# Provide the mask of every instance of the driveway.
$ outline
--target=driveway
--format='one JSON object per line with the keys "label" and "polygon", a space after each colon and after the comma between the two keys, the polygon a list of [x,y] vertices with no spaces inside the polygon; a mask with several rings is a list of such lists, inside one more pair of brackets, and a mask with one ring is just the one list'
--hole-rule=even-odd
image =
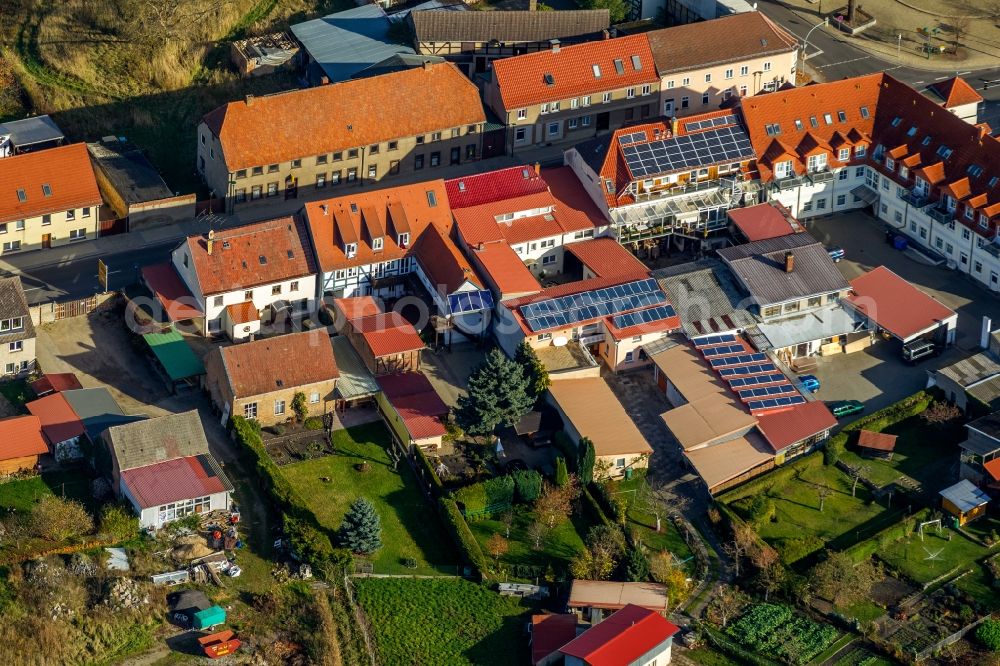
{"label": "driveway", "polygon": [[454,345],[450,352],[445,349],[438,351],[424,350],[421,359],[423,373],[427,376],[435,390],[447,405],[454,408],[460,396],[465,395],[469,376],[484,360],[485,352],[471,344]]}

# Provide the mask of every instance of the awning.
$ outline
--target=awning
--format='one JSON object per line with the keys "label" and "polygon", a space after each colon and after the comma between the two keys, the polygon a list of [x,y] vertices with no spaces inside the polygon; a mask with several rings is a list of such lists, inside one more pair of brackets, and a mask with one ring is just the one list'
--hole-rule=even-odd
{"label": "awning", "polygon": [[145,334],[143,338],[155,356],[172,381],[177,381],[205,374],[205,369],[201,359],[193,352],[191,348],[181,335],[171,327],[166,332]]}
{"label": "awning", "polygon": [[853,312],[838,305],[829,305],[802,315],[782,319],[773,323],[761,323],[757,325],[758,330],[766,337],[772,348],[779,349],[854,332],[856,332],[864,322],[855,317]]}
{"label": "awning", "polygon": [[194,296],[183,282],[172,265],[167,263],[142,267],[141,273],[144,282],[160,303],[164,310],[168,321],[177,322],[205,317]]}
{"label": "awning", "polygon": [[851,194],[866,204],[873,204],[878,198],[878,193],[874,191],[866,185],[859,185],[851,190]]}
{"label": "awning", "polygon": [[378,393],[380,389],[374,378],[355,351],[346,337],[342,336],[336,336],[331,339],[338,370],[340,374],[336,382],[334,392],[337,398],[347,401],[365,398]]}

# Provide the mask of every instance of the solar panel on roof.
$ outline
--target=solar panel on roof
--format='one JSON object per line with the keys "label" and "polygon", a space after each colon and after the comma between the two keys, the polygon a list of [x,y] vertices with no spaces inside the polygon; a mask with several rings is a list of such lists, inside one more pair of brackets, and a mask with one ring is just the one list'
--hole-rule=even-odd
{"label": "solar panel on roof", "polygon": [[731,389],[749,387],[763,384],[786,381],[785,375],[779,373],[750,376],[746,377],[728,378]]}
{"label": "solar panel on roof", "polygon": [[618,328],[625,328],[641,324],[659,321],[672,317],[676,314],[674,308],[669,305],[655,307],[615,316],[612,320],[613,325]]}
{"label": "solar panel on roof", "polygon": [[736,342],[737,338],[735,334],[722,334],[720,335],[709,335],[692,338],[692,343],[697,347],[702,347],[719,344],[726,344]]}
{"label": "solar panel on roof", "polygon": [[800,404],[804,404],[806,401],[804,397],[800,395],[751,401],[747,403],[747,407],[752,411],[771,409],[790,406]]}
{"label": "solar panel on roof", "polygon": [[449,306],[451,314],[458,314],[488,310],[493,308],[493,300],[491,292],[487,290],[464,292],[449,295]]}
{"label": "solar panel on roof", "polygon": [[529,327],[533,331],[572,325],[579,322],[606,316],[613,316],[628,311],[665,303],[666,297],[654,279],[647,279],[621,285],[622,289],[614,288],[599,289],[563,297],[549,299],[521,306],[521,313]]}
{"label": "solar panel on roof", "polygon": [[711,359],[710,363],[713,368],[720,368],[733,365],[743,365],[753,363],[757,363],[767,360],[767,355],[763,353],[752,353],[750,354],[742,354],[737,356],[733,356]]}
{"label": "solar panel on roof", "polygon": [[764,363],[738,367],[734,368],[722,368],[719,372],[722,377],[730,377],[756,375],[763,373],[775,373],[777,370],[773,363]]}
{"label": "solar panel on roof", "polygon": [[729,354],[737,354],[745,351],[744,345],[739,344],[732,345],[726,345],[706,348],[702,350],[702,353],[705,358],[709,358]]}
{"label": "solar panel on roof", "polygon": [[[740,161],[754,157],[749,139],[743,128],[738,126],[726,126],[690,135],[678,136],[650,142],[638,147],[632,146],[625,147],[621,150],[629,169],[635,177],[678,170],[689,167],[715,163]],[[700,121],[696,123],[688,123],[689,126],[713,121]]]}
{"label": "solar panel on roof", "polygon": [[647,141],[647,136],[644,130],[619,136],[619,143],[623,146],[639,143]]}

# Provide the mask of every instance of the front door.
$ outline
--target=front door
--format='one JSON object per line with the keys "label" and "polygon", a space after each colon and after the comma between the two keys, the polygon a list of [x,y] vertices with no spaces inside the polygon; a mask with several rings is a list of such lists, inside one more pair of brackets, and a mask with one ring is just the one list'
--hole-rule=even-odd
{"label": "front door", "polygon": [[50,249],[52,245],[51,242],[51,234],[43,234],[42,239],[42,249]]}
{"label": "front door", "polygon": [[285,182],[285,199],[293,199],[297,197],[297,178],[291,176],[287,176]]}
{"label": "front door", "polygon": [[598,132],[608,130],[610,125],[610,112],[597,113],[596,128]]}

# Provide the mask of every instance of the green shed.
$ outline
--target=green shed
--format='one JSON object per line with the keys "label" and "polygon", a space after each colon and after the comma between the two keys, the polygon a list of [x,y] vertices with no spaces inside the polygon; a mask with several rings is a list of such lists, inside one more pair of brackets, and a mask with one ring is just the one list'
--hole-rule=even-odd
{"label": "green shed", "polygon": [[163,333],[151,333],[143,335],[144,340],[150,348],[157,360],[159,365],[174,383],[194,378],[205,373],[205,369],[202,361],[194,352],[180,333],[172,327]]}
{"label": "green shed", "polygon": [[204,629],[226,623],[226,613],[224,609],[216,604],[206,609],[194,613],[193,628],[198,629]]}

